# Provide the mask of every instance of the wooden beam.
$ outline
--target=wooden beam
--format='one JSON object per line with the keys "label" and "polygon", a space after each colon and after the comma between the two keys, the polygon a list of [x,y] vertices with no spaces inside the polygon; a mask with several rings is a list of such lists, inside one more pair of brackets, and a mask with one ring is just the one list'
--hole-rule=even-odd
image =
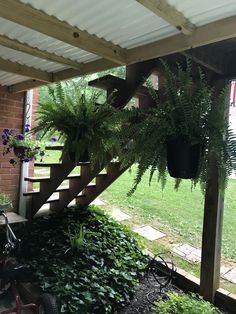
{"label": "wooden beam", "polygon": [[186,52],[181,52],[181,54],[188,58],[192,60],[196,63],[216,73],[220,75],[224,75],[224,71],[221,66],[217,64],[214,62],[214,58],[212,55],[210,56],[205,55],[197,53],[194,51],[184,51]]}
{"label": "wooden beam", "polygon": [[29,5],[23,3],[17,0],[0,0],[0,17],[4,18],[29,28],[74,46],[98,55],[107,59],[115,62],[118,64],[126,64],[126,50],[121,47],[89,33],[78,28],[79,27],[74,27],[65,22],[61,21],[55,17],[48,15],[42,11],[36,9]]}
{"label": "wooden beam", "polygon": [[31,67],[7,60],[0,58],[0,70],[7,72],[13,73],[19,75],[30,77],[44,82],[52,82],[52,74],[47,72],[36,69],[32,67]]}
{"label": "wooden beam", "polygon": [[[199,47],[208,44],[226,39],[236,37],[236,16],[225,18],[225,19],[207,24],[198,28],[193,35],[188,36],[188,37],[182,34],[177,35],[152,43],[128,50],[128,57],[127,64],[130,64],[145,60],[156,58],[184,51],[195,47]],[[54,74],[54,82],[64,80],[79,76],[113,68],[118,65],[114,62],[103,59],[97,60],[84,64],[83,68],[79,71],[71,69],[60,71]],[[30,80],[25,82],[13,85],[8,89],[13,92],[19,92],[28,89],[43,85],[44,83]]]}
{"label": "wooden beam", "polygon": [[164,56],[184,51],[190,49],[202,46],[216,42],[236,37],[236,15],[231,17],[230,17],[207,24],[196,29],[192,35],[186,36],[183,34],[176,35],[148,44],[128,50],[127,57],[127,63],[133,63]]}
{"label": "wooden beam", "polygon": [[5,46],[5,47],[26,53],[42,59],[54,62],[61,64],[67,65],[73,68],[79,69],[82,67],[82,63],[79,63],[75,61],[56,55],[56,54],[41,50],[35,47],[31,47],[31,46],[25,43],[21,43],[21,42],[15,39],[12,39],[6,36],[2,35],[0,35],[0,45]]}
{"label": "wooden beam", "polygon": [[[81,70],[69,69],[64,70],[56,73],[53,73],[53,82],[57,82],[85,75],[92,73],[101,71],[116,67],[117,67],[117,64],[111,61],[103,59],[98,60],[88,63],[84,64],[83,68]],[[44,85],[45,85],[45,82],[40,81],[36,80],[28,80],[23,82],[12,85],[8,87],[9,92],[14,93],[22,92],[23,91]]]}
{"label": "wooden beam", "polygon": [[166,0],[135,0],[151,11],[160,17],[165,20],[170,24],[174,26],[185,34],[188,35],[193,33],[196,27],[186,17],[173,6],[169,4]]}

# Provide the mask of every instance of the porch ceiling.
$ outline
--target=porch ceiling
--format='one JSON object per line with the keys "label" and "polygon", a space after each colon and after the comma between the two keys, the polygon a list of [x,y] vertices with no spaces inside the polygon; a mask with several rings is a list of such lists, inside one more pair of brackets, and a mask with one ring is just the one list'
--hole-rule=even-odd
{"label": "porch ceiling", "polygon": [[128,64],[171,54],[184,52],[199,62],[221,75],[231,75],[236,73],[228,63],[235,58],[236,44],[236,0],[181,0],[102,0],[98,1],[92,0],[55,0],[51,1],[43,0],[0,0],[0,84],[8,86],[13,93],[41,85],[107,69],[123,64]]}

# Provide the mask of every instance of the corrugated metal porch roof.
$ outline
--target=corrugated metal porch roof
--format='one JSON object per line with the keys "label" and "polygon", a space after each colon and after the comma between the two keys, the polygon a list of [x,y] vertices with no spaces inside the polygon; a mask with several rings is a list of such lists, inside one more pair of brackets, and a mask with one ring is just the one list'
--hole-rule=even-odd
{"label": "corrugated metal porch roof", "polygon": [[[50,1],[46,0],[22,0],[18,2],[30,5],[36,9],[41,10],[47,14],[89,33],[128,50],[137,47],[182,33],[177,28],[171,25],[135,0],[102,0],[98,1],[94,0],[54,0]],[[84,50],[14,22],[0,17],[0,34],[8,37],[19,42],[62,57],[82,63],[88,63],[102,58],[93,53]],[[236,0],[200,0],[196,1],[192,0],[168,0],[168,3],[173,6],[187,18],[192,23],[197,27],[235,15],[236,11]],[[5,60],[9,60],[30,67],[51,73],[62,71],[71,67],[68,65],[50,61],[0,45],[0,57]],[[14,74],[5,74],[5,70],[0,72],[0,85],[10,85],[28,80],[31,77]],[[36,19],[34,23],[39,23]]]}

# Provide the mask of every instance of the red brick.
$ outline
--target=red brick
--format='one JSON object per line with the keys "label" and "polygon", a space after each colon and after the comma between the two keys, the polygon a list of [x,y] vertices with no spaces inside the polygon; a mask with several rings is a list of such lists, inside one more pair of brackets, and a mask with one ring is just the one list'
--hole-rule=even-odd
{"label": "red brick", "polygon": [[[12,128],[18,132],[22,132],[23,123],[24,103],[25,93],[13,94],[9,94],[6,87],[0,87],[0,135],[3,128]],[[15,204],[17,204],[18,200],[19,187],[20,173],[20,169],[18,165],[14,167],[9,163],[9,159],[14,156],[12,153],[2,157],[3,145],[0,145],[0,192],[4,192],[8,193],[11,197]]]}

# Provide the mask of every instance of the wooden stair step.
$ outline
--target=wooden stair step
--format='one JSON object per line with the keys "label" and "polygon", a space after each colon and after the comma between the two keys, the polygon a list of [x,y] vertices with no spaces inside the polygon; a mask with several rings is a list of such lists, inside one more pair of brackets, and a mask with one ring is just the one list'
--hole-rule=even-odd
{"label": "wooden stair step", "polygon": [[107,175],[107,173],[100,173],[95,176],[97,177],[104,177],[104,179]]}
{"label": "wooden stair step", "polygon": [[[59,202],[59,197],[52,197],[54,198],[50,198],[44,203],[46,204],[50,204],[54,203],[54,204]],[[86,197],[86,195],[84,194],[78,194],[76,197],[75,195],[75,199],[82,199]]]}
{"label": "wooden stair step", "polygon": [[[46,177],[25,177],[24,179],[25,181],[34,182],[43,182],[48,181],[52,178],[48,176]],[[77,179],[81,177],[79,174],[71,174],[67,176],[64,180]]]}
{"label": "wooden stair step", "polygon": [[53,146],[45,146],[45,150],[62,150],[64,146],[62,145],[57,145]]}
{"label": "wooden stair step", "polygon": [[45,203],[47,204],[52,203],[59,202],[59,197],[50,197]]}
{"label": "wooden stair step", "polygon": [[33,166],[38,167],[49,167],[60,166],[63,164],[59,162],[38,162],[33,164],[35,165]]}
{"label": "wooden stair step", "polygon": [[65,179],[66,180],[70,179],[68,180],[73,179],[77,179],[81,178],[81,175],[77,174],[72,174],[68,175]]}
{"label": "wooden stair step", "polygon": [[34,182],[41,182],[48,181],[50,180],[50,176],[46,176],[48,177],[25,177],[24,179],[25,181]]}
{"label": "wooden stair step", "polygon": [[[6,215],[10,224],[20,223],[27,222],[27,219],[26,219],[18,214],[17,214],[14,212],[7,212]],[[0,216],[0,225],[4,225],[5,224],[5,220],[3,216]]]}
{"label": "wooden stair step", "polygon": [[[36,190],[24,192],[23,194],[24,196],[28,196],[38,194],[41,192],[39,191],[41,190],[37,189]],[[56,189],[55,194],[56,192],[65,191],[69,190],[69,186],[60,186]]]}
{"label": "wooden stair step", "polygon": [[[119,88],[125,88],[126,81],[124,79],[111,75],[107,75],[100,78],[98,78],[89,82],[88,85],[99,88],[105,90]],[[150,94],[148,88],[145,86],[139,86],[136,91],[134,96],[138,97],[149,96],[150,98]]]}

